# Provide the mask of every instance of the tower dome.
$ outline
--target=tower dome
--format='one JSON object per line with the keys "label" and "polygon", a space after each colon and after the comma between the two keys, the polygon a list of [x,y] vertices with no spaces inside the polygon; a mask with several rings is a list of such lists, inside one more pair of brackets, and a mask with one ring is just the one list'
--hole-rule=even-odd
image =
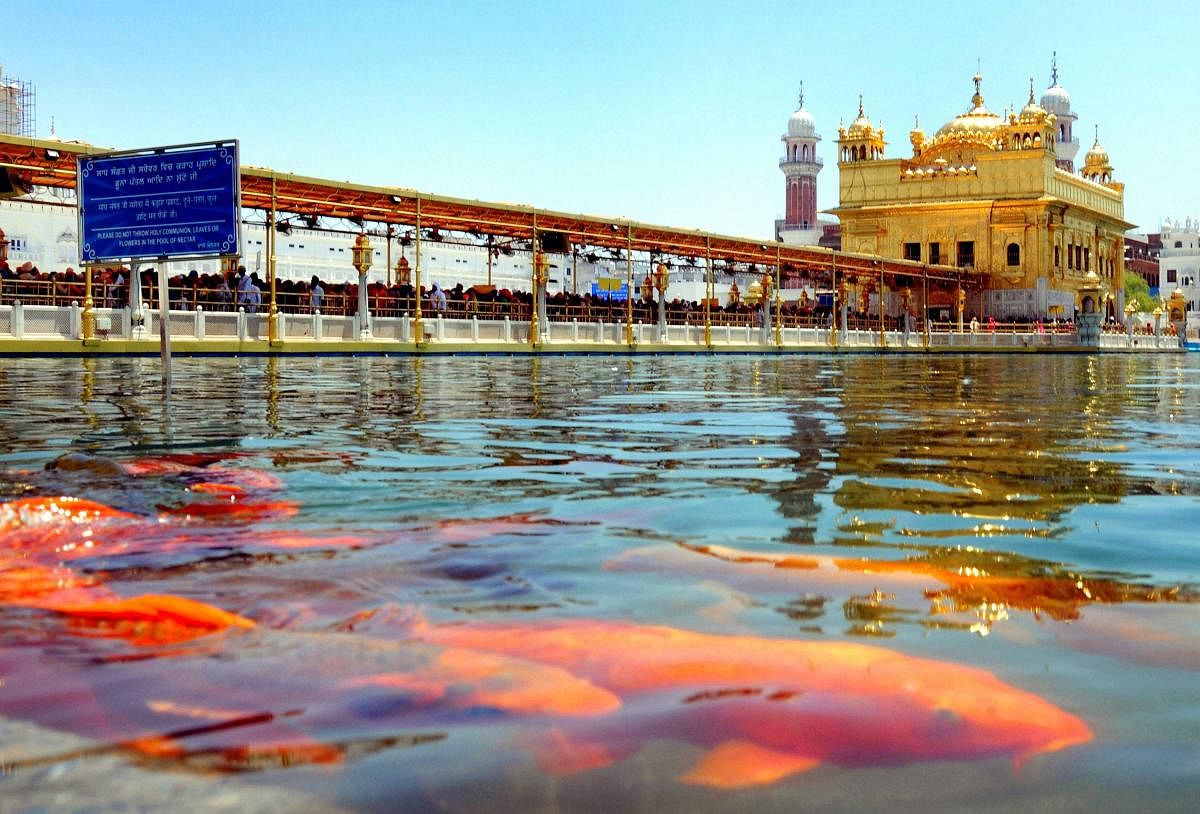
{"label": "tower dome", "polygon": [[816,135],[815,126],[815,121],[811,113],[804,108],[803,82],[801,86],[797,110],[788,118],[787,131],[787,137],[810,138]]}
{"label": "tower dome", "polygon": [[1046,90],[1042,95],[1040,101],[1041,107],[1048,111],[1057,115],[1061,115],[1069,112],[1071,103],[1069,95],[1066,90],[1055,84]]}
{"label": "tower dome", "polygon": [[1051,84],[1041,97],[1040,104],[1045,110],[1058,116],[1070,114],[1071,101],[1068,92],[1059,85],[1056,60],[1056,52],[1053,53],[1052,61]]}
{"label": "tower dome", "polygon": [[800,108],[789,117],[787,128],[789,137],[807,137],[812,136],[815,132],[815,122],[813,117],[807,110]]}

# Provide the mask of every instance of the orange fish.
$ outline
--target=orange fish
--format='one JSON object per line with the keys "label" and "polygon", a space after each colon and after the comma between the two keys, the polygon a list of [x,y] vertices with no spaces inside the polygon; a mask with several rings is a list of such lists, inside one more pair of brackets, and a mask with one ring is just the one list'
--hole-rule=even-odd
{"label": "orange fish", "polygon": [[0,557],[11,556],[18,551],[44,562],[53,562],[94,556],[119,549],[122,538],[129,530],[147,521],[139,517],[86,499],[62,496],[17,499],[0,505]]}
{"label": "orange fish", "polygon": [[[54,660],[53,654],[30,655],[30,648],[0,649],[0,664],[5,664],[8,687],[0,696],[0,714],[63,728],[154,759],[209,771],[242,771],[257,768],[331,762],[379,740],[419,742],[442,739],[457,726],[510,725],[532,718],[553,721],[601,717],[620,708],[616,695],[560,668],[496,654],[410,641],[397,642],[340,634],[299,634],[241,629],[235,658],[213,658],[201,649],[166,659],[109,659],[101,669],[79,671]],[[77,720],[49,700],[70,692],[72,704],[97,711]],[[5,755],[11,763],[37,762],[38,754]],[[91,698],[82,682],[94,681]]]}
{"label": "orange fish", "polygon": [[564,621],[533,625],[475,624],[424,627],[419,636],[444,645],[501,654],[559,667],[613,694],[638,712],[562,724],[543,738],[536,750],[543,767],[559,773],[614,763],[652,739],[675,738],[709,750],[697,765],[681,778],[684,782],[727,788],[769,783],[827,762],[850,766],[890,765],[933,760],[960,760],[1006,755],[1017,761],[1089,741],[1093,735],[1084,721],[1033,694],[1010,686],[983,670],[854,643],[712,635],[670,628],[601,621]]}

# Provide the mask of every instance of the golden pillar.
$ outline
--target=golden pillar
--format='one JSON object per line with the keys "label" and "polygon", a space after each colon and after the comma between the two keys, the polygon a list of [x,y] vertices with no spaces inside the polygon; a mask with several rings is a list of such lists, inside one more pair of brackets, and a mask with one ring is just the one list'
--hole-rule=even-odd
{"label": "golden pillar", "polygon": [[831,334],[831,346],[835,349],[838,345],[838,340],[840,328],[840,300],[838,282],[838,276],[836,262],[836,256],[831,261],[831,312],[830,316]]}
{"label": "golden pillar", "polygon": [[82,338],[85,344],[91,342],[94,338],[94,332],[95,324],[92,279],[93,265],[85,263],[83,267],[85,280],[85,292],[82,316]]}
{"label": "golden pillar", "polygon": [[783,342],[782,337],[782,321],[781,306],[782,302],[781,293],[781,249],[777,244],[776,251],[775,276],[774,294],[775,292],[774,325],[775,342],[777,347],[782,347]]}
{"label": "golden pillar", "polygon": [[706,285],[706,295],[704,303],[704,341],[707,348],[711,350],[712,346],[711,327],[711,304],[714,293],[712,274],[711,247],[711,238],[706,237],[706,275],[705,279]]}
{"label": "golden pillar", "polygon": [[886,291],[885,286],[884,271],[880,263],[878,287],[879,301],[880,335],[880,348],[886,348],[886,335],[885,318],[886,314],[885,305],[885,299]]}
{"label": "golden pillar", "polygon": [[625,333],[626,345],[632,349],[634,345],[633,324],[633,299],[632,276],[632,227],[627,227],[627,301]]}
{"label": "golden pillar", "polygon": [[423,342],[423,333],[421,299],[421,199],[417,195],[415,207],[415,247],[414,270],[414,316],[413,320],[414,344],[420,346]]}
{"label": "golden pillar", "polygon": [[922,333],[922,341],[923,347],[929,347],[928,304],[928,268],[923,266],[922,269],[923,282],[922,289],[922,313],[921,317]]}
{"label": "golden pillar", "polygon": [[528,335],[528,340],[531,347],[536,348],[538,343],[539,321],[538,305],[540,293],[540,266],[542,262],[541,254],[538,242],[537,216],[535,212],[532,216],[531,265],[531,312]]}
{"label": "golden pillar", "polygon": [[269,309],[268,316],[268,345],[274,347],[280,343],[277,334],[276,266],[276,244],[275,229],[276,207],[276,179],[273,175],[269,223],[267,232],[268,248]]}

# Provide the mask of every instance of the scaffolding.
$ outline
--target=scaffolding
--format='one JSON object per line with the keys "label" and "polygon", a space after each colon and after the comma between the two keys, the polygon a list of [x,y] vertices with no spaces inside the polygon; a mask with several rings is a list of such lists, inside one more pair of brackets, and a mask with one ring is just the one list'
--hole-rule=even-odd
{"label": "scaffolding", "polygon": [[2,66],[0,66],[0,133],[29,137],[35,137],[36,105],[36,96],[32,83],[4,76]]}

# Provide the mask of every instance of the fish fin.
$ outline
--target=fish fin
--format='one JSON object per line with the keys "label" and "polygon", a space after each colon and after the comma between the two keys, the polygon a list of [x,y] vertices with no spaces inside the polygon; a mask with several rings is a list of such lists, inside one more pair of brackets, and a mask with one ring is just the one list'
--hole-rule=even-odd
{"label": "fish fin", "polygon": [[748,741],[730,740],[722,743],[703,756],[692,770],[680,778],[683,782],[720,788],[735,788],[773,783],[789,775],[806,771],[820,764],[820,759],[774,750]]}
{"label": "fish fin", "polygon": [[46,605],[50,609],[67,616],[84,630],[93,629],[96,636],[124,639],[136,645],[180,643],[230,628],[251,629],[257,627],[253,621],[210,605],[178,596],[149,594],[135,597]]}

